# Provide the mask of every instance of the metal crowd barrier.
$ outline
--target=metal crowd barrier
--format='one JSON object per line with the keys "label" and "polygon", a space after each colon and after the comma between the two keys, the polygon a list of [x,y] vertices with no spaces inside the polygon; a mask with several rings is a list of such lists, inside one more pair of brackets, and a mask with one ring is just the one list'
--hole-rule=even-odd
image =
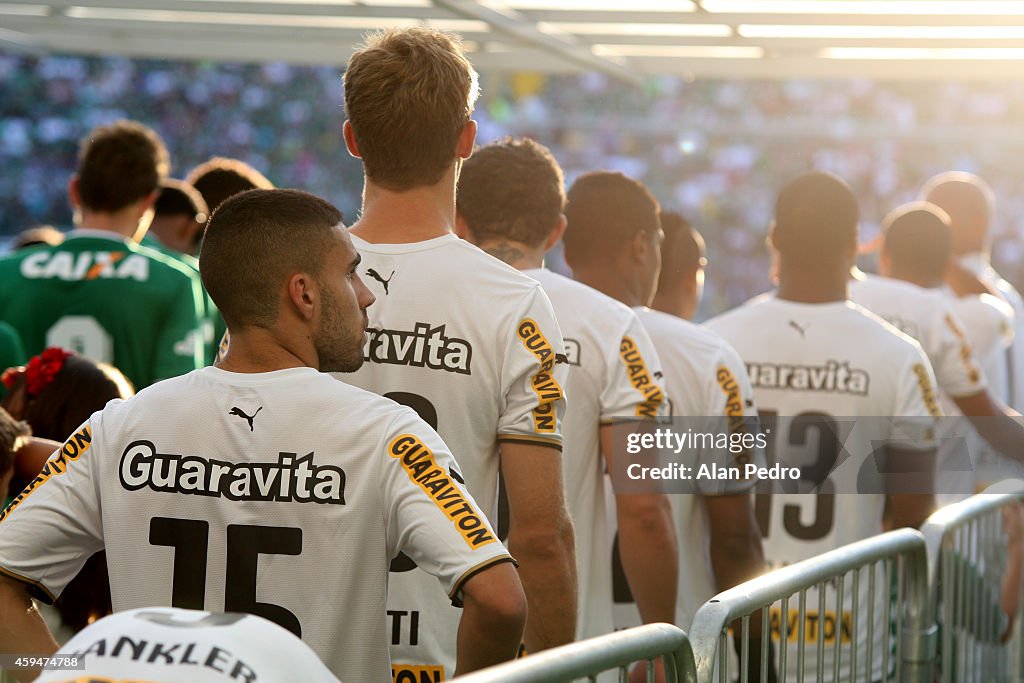
{"label": "metal crowd barrier", "polygon": [[620,683],[628,680],[630,667],[637,662],[647,662],[647,681],[654,681],[654,660],[663,658],[665,670],[665,683],[697,683],[692,651],[686,633],[668,624],[649,624],[547,650],[510,662],[485,669],[453,679],[453,683],[549,683],[565,682],[581,679],[596,681],[599,674],[617,670]]}
{"label": "metal crowd barrier", "polygon": [[[1024,680],[1024,665],[1022,661],[1021,610],[1018,599],[1013,621],[1005,612],[1003,603],[1013,591],[1020,596],[1021,582],[1021,552],[1018,545],[1012,550],[1008,545],[1003,513],[1021,513],[1018,507],[1024,500],[1024,481],[998,484],[1000,490],[1013,492],[995,494],[983,493],[943,508],[933,514],[922,528],[928,548],[931,604],[937,605],[941,636],[938,667],[942,683],[963,683],[987,681],[1014,682]],[[1013,599],[1009,598],[1007,607],[1012,607]],[[1015,564],[1016,571],[1008,571]]]}
{"label": "metal crowd barrier", "polygon": [[[620,683],[627,682],[631,665],[647,661],[647,681],[654,680],[654,660],[663,658],[666,683],[733,683],[730,630],[739,630],[738,681],[749,683],[749,670],[760,671],[760,682],[768,681],[770,667],[780,681],[846,683],[991,683],[1024,683],[1024,550],[1010,551],[1005,523],[1014,522],[1016,534],[1024,536],[1024,497],[1024,481],[999,484],[1003,493],[983,493],[935,512],[919,532],[907,528],[865,539],[764,575],[717,595],[698,610],[688,635],[668,624],[653,624],[582,641],[457,678],[458,683],[550,683],[583,679],[598,680],[617,670]],[[760,610],[760,666],[751,666],[751,619]],[[1020,514],[1016,518],[1004,517],[1008,510]],[[818,597],[808,600],[808,591],[816,591]],[[1013,620],[1004,612],[1012,607]]]}
{"label": "metal crowd barrier", "polygon": [[[936,635],[928,604],[928,571],[925,539],[916,530],[902,529],[857,542],[761,576],[717,595],[697,611],[689,633],[700,683],[730,682],[729,626],[740,623],[739,681],[748,683],[751,616],[761,609],[760,681],[768,681],[770,633],[779,634],[773,651],[779,681],[828,681],[832,683],[873,682],[873,671],[881,670],[881,680],[905,683],[931,683]],[[830,663],[826,657],[826,609],[833,609]],[[817,591],[816,613],[808,613],[808,590]],[[867,603],[861,605],[862,580],[866,581]],[[826,586],[836,594],[826,606]],[[771,607],[778,602],[782,606],[772,614]],[[862,626],[868,637],[860,638]]]}

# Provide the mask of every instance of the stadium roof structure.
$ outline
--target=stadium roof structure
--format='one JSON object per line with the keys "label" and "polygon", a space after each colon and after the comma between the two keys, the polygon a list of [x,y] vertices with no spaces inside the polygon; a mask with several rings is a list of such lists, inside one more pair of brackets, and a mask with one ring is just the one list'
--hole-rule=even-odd
{"label": "stadium roof structure", "polygon": [[143,57],[342,64],[368,30],[394,26],[426,25],[461,33],[478,70],[561,72],[599,71],[635,83],[647,75],[670,74],[693,78],[821,78],[854,77],[924,79],[1018,79],[1024,76],[1024,1],[1010,0],[480,0],[83,0],[0,0],[0,51],[107,54]]}

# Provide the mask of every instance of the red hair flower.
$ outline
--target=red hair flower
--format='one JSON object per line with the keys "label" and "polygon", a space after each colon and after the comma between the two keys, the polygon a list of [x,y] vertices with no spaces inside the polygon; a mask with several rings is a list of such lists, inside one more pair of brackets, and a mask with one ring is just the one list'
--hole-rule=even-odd
{"label": "red hair flower", "polygon": [[10,367],[5,370],[0,378],[0,381],[8,391],[13,391],[20,376],[21,377],[25,370],[25,366],[16,366],[14,367]]}
{"label": "red hair flower", "polygon": [[27,398],[34,398],[40,395],[64,366],[66,358],[73,354],[58,347],[51,347],[46,349],[40,354],[31,358],[24,371],[26,392]]}

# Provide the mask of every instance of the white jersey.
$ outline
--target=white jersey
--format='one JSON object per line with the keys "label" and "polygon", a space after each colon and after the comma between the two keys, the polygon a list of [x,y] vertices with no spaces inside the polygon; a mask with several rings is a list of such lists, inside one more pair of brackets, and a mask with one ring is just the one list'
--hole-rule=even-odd
{"label": "white jersey", "polygon": [[285,629],[261,617],[238,613],[218,613],[162,607],[150,607],[119,612],[97,621],[80,632],[60,649],[56,657],[79,657],[84,663],[84,671],[46,670],[35,680],[39,683],[69,683],[146,681],[152,683],[273,683],[298,679],[306,683],[338,683],[339,679],[332,674],[307,644]]}
{"label": "white jersey", "polygon": [[948,395],[958,397],[976,394],[986,388],[986,383],[963,326],[957,318],[947,297],[939,290],[923,288],[912,283],[871,274],[862,274],[850,281],[850,299],[885,320],[898,329],[919,342],[928,357],[934,371],[938,387]]}
{"label": "white jersey", "polygon": [[[360,272],[378,300],[368,310],[370,326],[363,368],[342,379],[411,406],[439,432],[457,458],[467,486],[504,539],[508,522],[498,514],[499,441],[522,442],[552,447],[551,457],[560,458],[562,420],[565,408],[563,389],[567,373],[562,338],[550,303],[539,283],[452,234],[429,240],[405,244],[372,244],[353,235],[353,243],[362,256]],[[460,616],[433,579],[403,557],[392,564],[388,603],[394,672],[411,671],[413,676],[454,674],[457,627]]]}
{"label": "white jersey", "polygon": [[987,257],[977,252],[960,257],[960,264],[972,272],[984,283],[996,291],[998,295],[1013,311],[1014,328],[1013,342],[1006,352],[1007,402],[1020,412],[1024,407],[1024,300],[1015,288],[993,269]]}
{"label": "white jersey", "polygon": [[571,398],[563,427],[566,445],[563,456],[567,504],[574,520],[579,601],[577,636],[579,640],[612,632],[615,628],[612,606],[611,526],[615,520],[607,512],[614,509],[614,500],[607,506],[604,474],[606,467],[600,455],[599,426],[617,417],[660,416],[667,410],[660,363],[651,341],[634,313],[629,308],[592,288],[545,269],[533,269],[524,273],[540,282],[552,302],[564,339],[569,368],[566,391]]}
{"label": "white jersey", "polygon": [[850,283],[850,298],[919,342],[932,364],[940,394],[940,404],[945,415],[950,416],[941,421],[936,435],[939,444],[936,465],[936,499],[939,504],[946,504],[969,496],[972,488],[970,481],[985,443],[967,420],[952,417],[961,414],[952,398],[966,397],[987,389],[987,382],[964,325],[958,318],[948,295],[940,289],[927,289],[908,282],[870,274],[859,273]]}
{"label": "white jersey", "polygon": [[385,608],[389,560],[402,551],[438,578],[441,590],[459,602],[462,582],[482,567],[511,559],[460,482],[456,463],[440,438],[410,410],[306,367],[258,374],[237,374],[209,367],[151,386],[127,401],[115,401],[95,414],[53,456],[40,475],[0,518],[0,571],[28,583],[44,599],[59,595],[92,553],[106,548],[114,611],[157,605],[258,614],[301,636],[341,680],[384,681],[390,676]]}
{"label": "white jersey", "polygon": [[[852,302],[804,304],[771,297],[740,307],[707,323],[735,347],[746,364],[763,422],[774,433],[768,461],[800,466],[804,476],[822,482],[819,495],[779,493],[757,496],[758,519],[765,539],[764,552],[770,567],[780,567],[883,532],[884,493],[855,493],[862,466],[873,463],[869,457],[876,444],[894,439],[933,449],[935,420],[940,414],[931,368],[919,344]],[[852,592],[847,589],[841,616],[835,613],[835,586],[827,587],[826,615],[818,615],[818,595],[815,589],[807,591],[807,670],[815,671],[817,638],[822,635],[828,645],[839,635],[845,661],[850,661],[849,641],[855,637],[860,641],[859,656],[866,656],[867,620],[861,618],[857,634],[852,633]],[[771,611],[772,637],[777,640],[785,632],[792,644],[797,636],[796,609],[793,605],[785,621],[777,607]],[[882,610],[876,606],[875,653],[881,652]],[[868,600],[866,579],[860,582],[859,604],[862,610]],[[825,670],[831,670],[834,647],[826,647]],[[881,679],[880,658],[876,656],[873,680]],[[796,656],[790,657],[788,677],[795,675]],[[861,416],[883,416],[889,419],[851,421]]]}
{"label": "white jersey", "polygon": [[[964,324],[966,332],[976,351],[993,393],[1008,404],[1012,404],[1010,375],[1010,361],[1013,350],[1015,314],[1012,307],[1004,300],[988,294],[958,297],[949,290],[944,290],[953,309]],[[1024,466],[998,452],[981,439],[974,428],[961,430],[972,460],[973,492],[981,491],[989,484],[1007,478],[1019,478],[1024,476]],[[944,496],[941,502],[953,502],[964,498],[970,489],[965,490],[964,481],[959,481],[953,495]],[[942,469],[963,470],[961,466]]]}
{"label": "white jersey", "polygon": [[[635,308],[637,314],[649,334],[661,359],[673,417],[740,419],[757,415],[753,392],[740,356],[718,335],[686,320],[646,308]],[[670,495],[679,548],[679,578],[676,617],[676,625],[688,630],[696,610],[717,592],[709,551],[709,530],[706,510],[699,496],[690,494]],[[626,628],[639,625],[639,615],[633,602],[616,604],[616,628]],[[730,494],[748,492],[753,485],[749,481],[716,481],[713,494]],[[756,452],[757,464],[763,465],[763,454]],[[705,461],[697,453],[695,467]],[[701,421],[693,421],[694,429]]]}

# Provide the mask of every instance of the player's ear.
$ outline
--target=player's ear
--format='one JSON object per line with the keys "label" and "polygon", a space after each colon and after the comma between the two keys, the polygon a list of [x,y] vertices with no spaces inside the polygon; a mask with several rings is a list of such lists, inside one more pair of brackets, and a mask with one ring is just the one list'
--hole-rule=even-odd
{"label": "player's ear", "polygon": [[652,246],[657,249],[657,246],[652,244],[651,238],[646,230],[637,230],[630,241],[630,255],[640,263],[644,264],[648,263],[648,256]]}
{"label": "player's ear", "polygon": [[567,226],[567,219],[564,214],[560,214],[557,225],[555,227],[548,236],[544,244],[544,251],[546,252],[553,248],[562,238]]}
{"label": "player's ear", "polygon": [[358,148],[358,144],[355,137],[354,131],[349,120],[346,120],[343,125],[343,134],[347,149],[351,156],[362,159]]}
{"label": "player's ear", "polygon": [[143,210],[148,210],[153,207],[160,194],[160,190],[157,189],[147,195],[140,200],[140,204]]}
{"label": "player's ear", "polygon": [[465,125],[459,137],[457,150],[457,154],[460,159],[466,159],[470,157],[473,151],[475,143],[477,131],[477,125],[476,121],[471,119]]}
{"label": "player's ear", "polygon": [[179,228],[177,232],[180,243],[184,245],[192,245],[198,242],[200,234],[204,227],[202,223],[198,222],[189,216],[185,216],[182,220]]}
{"label": "player's ear", "polygon": [[291,275],[287,282],[287,298],[292,307],[300,318],[305,321],[312,320],[315,316],[319,292],[315,280],[307,273],[299,272]]}
{"label": "player's ear", "polygon": [[81,206],[81,198],[77,174],[73,174],[69,180],[68,185],[68,189],[69,201],[73,209],[78,210]]}

